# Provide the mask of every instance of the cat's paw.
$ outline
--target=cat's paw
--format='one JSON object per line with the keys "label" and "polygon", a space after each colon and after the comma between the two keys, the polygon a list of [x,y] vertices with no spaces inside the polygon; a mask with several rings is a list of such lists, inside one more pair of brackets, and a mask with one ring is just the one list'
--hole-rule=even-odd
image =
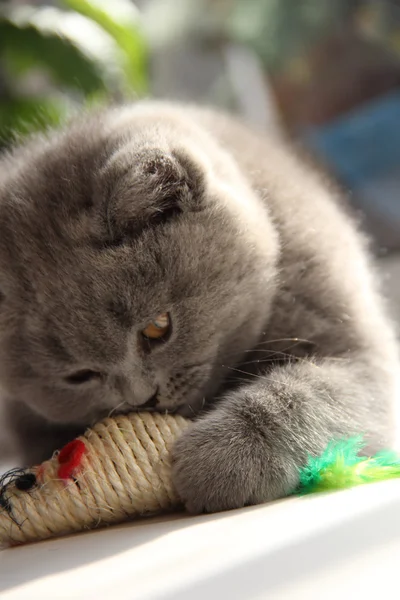
{"label": "cat's paw", "polygon": [[283,497],[294,490],[298,482],[298,470],[291,458],[281,456],[271,440],[266,443],[264,434],[247,421],[244,416],[230,411],[229,406],[217,409],[193,424],[178,440],[173,451],[173,481],[176,489],[188,511],[193,513],[212,512],[237,508]]}

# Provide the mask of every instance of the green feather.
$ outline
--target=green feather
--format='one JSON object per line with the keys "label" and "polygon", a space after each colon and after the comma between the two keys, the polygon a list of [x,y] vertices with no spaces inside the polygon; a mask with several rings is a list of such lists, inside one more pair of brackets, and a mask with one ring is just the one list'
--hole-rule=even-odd
{"label": "green feather", "polygon": [[394,451],[381,451],[373,457],[359,455],[365,445],[362,436],[358,436],[343,440],[332,441],[327,447],[323,454],[318,457],[309,456],[307,464],[300,470],[300,483],[296,493],[303,494],[315,492],[347,488],[363,484],[400,477],[400,456]]}

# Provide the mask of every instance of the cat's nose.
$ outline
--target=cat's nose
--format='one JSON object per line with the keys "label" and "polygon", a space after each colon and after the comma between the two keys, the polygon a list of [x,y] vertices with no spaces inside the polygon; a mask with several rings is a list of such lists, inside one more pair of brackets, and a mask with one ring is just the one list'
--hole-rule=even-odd
{"label": "cat's nose", "polygon": [[125,403],[137,409],[140,408],[146,409],[155,406],[156,401],[159,391],[157,383],[154,381],[150,381],[138,370],[128,369],[121,378],[123,382],[123,387],[122,392]]}
{"label": "cat's nose", "polygon": [[159,390],[158,385],[155,391],[151,397],[143,403],[139,405],[139,408],[144,409],[154,408],[157,406],[158,402],[158,394]]}

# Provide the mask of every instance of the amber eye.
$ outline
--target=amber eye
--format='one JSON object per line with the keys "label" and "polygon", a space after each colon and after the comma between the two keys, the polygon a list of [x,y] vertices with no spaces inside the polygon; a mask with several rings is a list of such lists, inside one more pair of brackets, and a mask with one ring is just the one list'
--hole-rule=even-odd
{"label": "amber eye", "polygon": [[146,338],[152,340],[161,340],[167,336],[170,332],[171,322],[168,313],[163,313],[149,323],[146,328],[141,331],[142,335]]}

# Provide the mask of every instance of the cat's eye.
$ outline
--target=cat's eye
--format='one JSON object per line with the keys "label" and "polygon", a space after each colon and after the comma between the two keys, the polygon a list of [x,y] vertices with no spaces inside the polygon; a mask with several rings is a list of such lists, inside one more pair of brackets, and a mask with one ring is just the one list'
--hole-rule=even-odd
{"label": "cat's eye", "polygon": [[141,331],[142,336],[146,339],[152,341],[158,341],[165,340],[169,334],[171,330],[171,322],[170,317],[168,313],[162,313],[153,320],[149,322],[147,326]]}
{"label": "cat's eye", "polygon": [[90,382],[98,379],[101,377],[101,373],[89,369],[85,369],[76,372],[70,375],[65,378],[66,382],[72,385],[78,385]]}

